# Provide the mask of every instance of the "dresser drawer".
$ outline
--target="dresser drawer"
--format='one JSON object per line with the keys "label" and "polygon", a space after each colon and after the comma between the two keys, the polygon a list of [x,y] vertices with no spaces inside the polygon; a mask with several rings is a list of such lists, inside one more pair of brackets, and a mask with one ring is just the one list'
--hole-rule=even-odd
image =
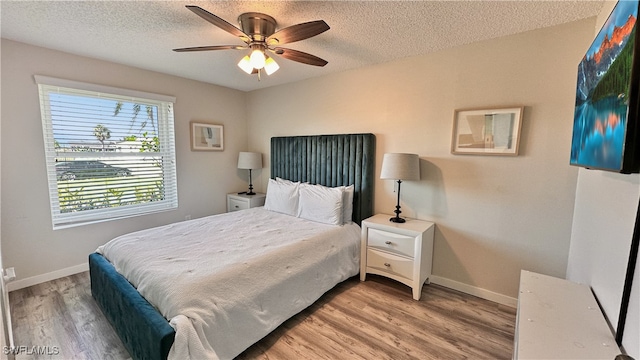
{"label": "dresser drawer", "polygon": [[368,230],[368,246],[375,248],[382,249],[402,255],[412,257],[413,259],[415,252],[415,238],[408,236],[370,228]]}
{"label": "dresser drawer", "polygon": [[399,256],[384,252],[379,251],[372,249],[367,249],[367,266],[379,270],[393,274],[399,275],[408,279],[412,279],[413,275],[413,270],[414,264],[413,259]]}
{"label": "dresser drawer", "polygon": [[228,198],[228,211],[232,212],[233,211],[243,210],[249,208],[249,202],[245,200],[240,200],[232,198]]}

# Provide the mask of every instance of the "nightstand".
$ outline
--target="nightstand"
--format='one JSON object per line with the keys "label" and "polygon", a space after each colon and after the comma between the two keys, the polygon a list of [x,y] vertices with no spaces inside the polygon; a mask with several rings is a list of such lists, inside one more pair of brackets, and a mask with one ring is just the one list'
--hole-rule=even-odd
{"label": "nightstand", "polygon": [[227,195],[227,212],[230,212],[247,209],[255,207],[263,206],[265,202],[266,195],[262,193],[257,193],[254,195],[231,193]]}
{"label": "nightstand", "polygon": [[435,223],[407,218],[405,223],[396,223],[389,221],[392,215],[378,214],[362,221],[360,280],[365,281],[367,273],[376,274],[393,279],[411,287],[414,300],[420,300],[422,287],[431,275],[434,234]]}

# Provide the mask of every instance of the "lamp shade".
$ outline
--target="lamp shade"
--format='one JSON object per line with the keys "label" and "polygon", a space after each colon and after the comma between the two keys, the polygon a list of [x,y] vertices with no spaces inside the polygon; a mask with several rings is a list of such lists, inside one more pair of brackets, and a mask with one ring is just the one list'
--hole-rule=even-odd
{"label": "lamp shade", "polygon": [[420,174],[419,157],[417,154],[397,153],[385,153],[383,159],[380,179],[406,180],[420,180]]}
{"label": "lamp shade", "polygon": [[259,49],[254,49],[251,54],[250,57],[250,63],[253,68],[258,69],[262,69],[265,65],[266,58],[264,53],[263,50]]}
{"label": "lamp shade", "polygon": [[240,152],[238,160],[238,169],[258,169],[262,168],[262,154],[253,152]]}
{"label": "lamp shade", "polygon": [[248,74],[251,74],[253,71],[253,67],[251,64],[250,59],[251,58],[247,55],[243,57],[238,64],[239,67]]}
{"label": "lamp shade", "polygon": [[264,68],[267,75],[270,75],[277,71],[279,68],[279,66],[272,57],[267,57]]}

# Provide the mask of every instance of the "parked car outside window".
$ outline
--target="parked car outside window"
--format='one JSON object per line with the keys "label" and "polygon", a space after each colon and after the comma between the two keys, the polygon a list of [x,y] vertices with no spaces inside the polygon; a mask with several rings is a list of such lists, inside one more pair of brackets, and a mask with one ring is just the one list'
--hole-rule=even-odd
{"label": "parked car outside window", "polygon": [[70,180],[83,179],[98,178],[119,177],[130,176],[132,172],[128,169],[123,167],[115,167],[99,161],[68,161],[55,164],[57,180]]}

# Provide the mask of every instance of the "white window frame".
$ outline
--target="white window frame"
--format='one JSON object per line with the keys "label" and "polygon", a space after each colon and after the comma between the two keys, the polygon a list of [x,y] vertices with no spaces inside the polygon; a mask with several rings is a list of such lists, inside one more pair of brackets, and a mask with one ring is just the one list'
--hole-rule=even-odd
{"label": "white window frame", "polygon": [[[177,182],[175,152],[175,137],[173,108],[175,101],[175,97],[126,89],[36,75],[34,77],[39,89],[47,174],[50,197],[50,202],[53,230],[61,229],[159,212],[172,210],[178,208]],[[56,92],[73,95],[99,96],[109,99],[152,104],[158,106],[158,135],[160,152],[156,155],[162,158],[164,196],[162,200],[147,202],[139,204],[71,212],[61,212],[58,194],[58,186],[55,166],[57,154],[55,144],[49,99],[48,94]]]}

